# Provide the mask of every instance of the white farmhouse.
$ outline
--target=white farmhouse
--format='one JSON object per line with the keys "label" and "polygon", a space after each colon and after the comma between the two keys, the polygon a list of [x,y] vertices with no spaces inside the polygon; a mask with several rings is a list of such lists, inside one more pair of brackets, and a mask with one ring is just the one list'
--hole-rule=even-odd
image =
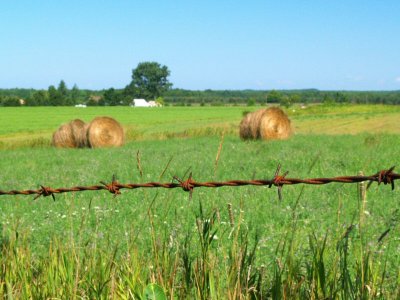
{"label": "white farmhouse", "polygon": [[148,107],[151,105],[144,99],[134,99],[132,104],[134,105],[132,106],[139,107]]}
{"label": "white farmhouse", "polygon": [[158,102],[154,101],[147,101],[144,99],[134,99],[131,105],[131,106],[138,107],[159,107],[161,106]]}

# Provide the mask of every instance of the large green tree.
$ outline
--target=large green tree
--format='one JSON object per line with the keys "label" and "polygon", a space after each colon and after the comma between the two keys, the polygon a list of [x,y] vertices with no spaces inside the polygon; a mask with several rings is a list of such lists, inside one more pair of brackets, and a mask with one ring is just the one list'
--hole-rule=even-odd
{"label": "large green tree", "polygon": [[68,104],[73,105],[81,101],[80,96],[80,92],[78,87],[75,83],[69,93],[67,102]]}
{"label": "large green tree", "polygon": [[55,106],[59,106],[62,105],[63,100],[61,95],[58,90],[53,86],[55,85],[50,85],[48,89],[48,101],[49,105]]}
{"label": "large green tree", "polygon": [[44,106],[49,105],[49,101],[48,92],[43,90],[37,90],[39,91],[35,91],[29,99],[28,98],[27,105],[34,106]]}
{"label": "large green tree", "polygon": [[141,62],[132,72],[132,80],[130,84],[125,88],[125,93],[135,97],[140,97],[148,99],[155,99],[163,95],[172,85],[168,80],[168,76],[171,74],[167,66],[163,66],[156,62]]}
{"label": "large green tree", "polygon": [[56,105],[61,105],[63,106],[69,104],[68,101],[68,89],[64,80],[61,80],[59,84],[57,89],[59,96],[59,104]]}
{"label": "large green tree", "polygon": [[116,92],[114,88],[110,88],[104,92],[103,98],[104,102],[106,105],[115,106],[120,104],[119,101],[118,93]]}

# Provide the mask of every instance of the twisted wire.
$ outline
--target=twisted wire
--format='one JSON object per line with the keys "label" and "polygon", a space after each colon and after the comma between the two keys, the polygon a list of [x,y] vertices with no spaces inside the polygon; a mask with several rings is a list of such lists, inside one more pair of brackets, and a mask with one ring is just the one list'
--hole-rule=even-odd
{"label": "twisted wire", "polygon": [[163,183],[159,182],[135,183],[126,183],[128,184],[119,183],[113,175],[111,183],[99,182],[103,185],[81,186],[54,188],[41,185],[39,189],[19,190],[0,190],[0,195],[36,195],[34,199],[41,197],[46,197],[50,196],[55,200],[54,194],[74,192],[90,191],[107,190],[115,196],[121,194],[121,189],[156,188],[167,188],[165,189],[181,188],[185,191],[190,193],[191,198],[194,189],[199,187],[208,188],[251,186],[266,186],[270,187],[274,186],[278,188],[278,195],[280,200],[282,198],[281,194],[283,185],[294,185],[298,184],[319,185],[334,183],[356,183],[369,181],[369,186],[374,182],[382,183],[386,185],[390,184],[393,191],[395,180],[400,179],[400,174],[394,173],[394,166],[388,169],[382,170],[372,175],[366,176],[341,176],[329,178],[311,178],[307,179],[291,178],[286,178],[288,171],[281,175],[280,174],[281,165],[279,164],[272,179],[237,180],[197,182],[193,179],[191,173],[187,180],[182,180],[175,176],[173,178],[176,182]]}

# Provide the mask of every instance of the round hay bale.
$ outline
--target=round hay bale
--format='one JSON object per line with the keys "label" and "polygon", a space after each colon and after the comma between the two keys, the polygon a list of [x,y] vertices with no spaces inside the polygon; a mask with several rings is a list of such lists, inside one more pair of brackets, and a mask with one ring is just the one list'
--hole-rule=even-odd
{"label": "round hay bale", "polygon": [[248,113],[247,113],[242,120],[240,124],[240,128],[239,133],[240,133],[240,137],[245,140],[248,139],[256,139],[260,138],[259,126],[261,118],[265,112],[266,109],[262,109],[254,112]]}
{"label": "round hay bale", "polygon": [[250,127],[251,117],[251,113],[246,113],[248,114],[245,114],[240,124],[239,131],[240,138],[244,140],[253,138],[252,135]]}
{"label": "round hay bale", "polygon": [[88,146],[87,133],[86,133],[88,125],[83,121],[79,119],[75,119],[69,123],[71,127],[73,137],[75,142],[75,146],[79,148],[89,147]]}
{"label": "round hay bale", "polygon": [[68,123],[60,126],[57,131],[53,133],[52,141],[52,145],[55,147],[62,148],[73,148],[76,146],[74,137],[73,136],[71,125]]}
{"label": "round hay bale", "polygon": [[292,133],[291,125],[290,121],[284,112],[280,108],[272,107],[273,108],[263,109],[245,115],[240,124],[240,128],[239,133],[241,138],[245,140],[248,139],[284,139],[289,137]]}
{"label": "round hay bale", "polygon": [[291,126],[291,122],[287,115],[280,108],[274,107],[266,109],[260,121],[259,133],[261,139],[287,139],[292,135],[293,131]]}
{"label": "round hay bale", "polygon": [[260,110],[253,112],[251,118],[250,127],[253,139],[259,139],[260,137],[260,124],[263,117],[265,113],[266,109],[260,109]]}
{"label": "round hay bale", "polygon": [[94,148],[103,147],[115,147],[120,146],[124,144],[124,132],[122,127],[115,119],[108,117],[97,117],[88,125],[87,134],[87,139],[90,146]]}

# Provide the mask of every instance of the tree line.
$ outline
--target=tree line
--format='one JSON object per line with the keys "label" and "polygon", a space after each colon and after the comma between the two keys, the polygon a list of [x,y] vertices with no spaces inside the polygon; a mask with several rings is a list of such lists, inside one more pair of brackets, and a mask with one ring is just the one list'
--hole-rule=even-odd
{"label": "tree line", "polygon": [[[170,89],[157,98],[159,102],[163,102],[167,105],[179,106],[204,105],[209,106],[232,105],[264,105],[268,103],[274,103],[283,105],[288,107],[296,103],[309,104],[313,103],[336,104],[352,103],[353,104],[385,104],[400,105],[400,91],[331,91],[309,90],[212,90],[197,91],[180,89]],[[0,106],[69,106],[77,104],[85,104],[89,106],[105,106],[128,105],[132,103],[133,98],[142,98],[139,96],[133,96],[124,89],[117,89],[111,88],[104,90],[81,90],[75,85],[69,90],[62,79],[56,88],[53,84],[46,90],[22,89],[0,89]],[[146,99],[152,99],[145,96],[142,97]]]}
{"label": "tree line", "polygon": [[268,103],[276,103],[288,107],[296,103],[308,104],[312,103],[339,104],[347,103],[360,104],[400,104],[400,91],[322,91],[315,89],[291,90],[209,90],[197,91],[173,88],[168,79],[170,72],[168,67],[155,62],[141,62],[132,70],[131,81],[125,87],[120,89],[110,88],[102,90],[81,90],[75,83],[70,90],[63,79],[57,86],[52,85],[46,90],[24,89],[0,89],[0,106],[69,106],[79,104],[106,106],[131,105],[134,98],[144,98],[148,100],[156,100],[167,105],[178,105],[182,106],[199,105],[264,105]]}
{"label": "tree line", "polygon": [[165,94],[164,98],[166,103],[174,105],[191,105],[195,104],[206,105],[264,105],[268,103],[276,103],[285,106],[290,106],[296,103],[309,104],[313,103],[336,104],[334,103],[343,104],[347,103],[360,104],[400,104],[400,91],[323,91],[315,89],[293,90],[216,90],[194,91],[179,89],[172,89]]}
{"label": "tree line", "polygon": [[0,89],[0,106],[22,106],[20,105],[29,106],[69,106],[88,101],[92,95],[101,95],[103,91],[80,90],[75,83],[70,90],[62,79],[57,87],[50,85],[47,90],[23,89],[19,88],[11,89]]}
{"label": "tree line", "polygon": [[168,79],[170,72],[167,66],[164,66],[156,62],[142,62],[132,71],[131,82],[122,89],[111,88],[99,91],[85,90],[80,90],[76,84],[69,90],[64,80],[60,81],[57,87],[53,85],[49,86],[47,90],[21,89],[0,89],[0,106],[18,106],[22,105],[31,106],[69,106],[79,104],[106,106],[127,105],[131,105],[133,98],[144,98],[150,100],[156,100],[163,102],[161,96],[169,90],[172,85]]}

